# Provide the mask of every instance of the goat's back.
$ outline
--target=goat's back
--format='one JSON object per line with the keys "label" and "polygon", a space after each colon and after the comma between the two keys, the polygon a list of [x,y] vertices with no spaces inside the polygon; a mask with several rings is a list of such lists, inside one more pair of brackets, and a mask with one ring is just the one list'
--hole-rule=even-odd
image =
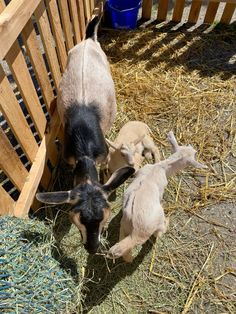
{"label": "goat's back", "polygon": [[120,130],[115,141],[116,144],[121,144],[129,143],[136,140],[139,137],[143,135],[149,135],[151,132],[150,127],[149,129],[148,125],[143,122],[139,121],[130,121],[126,123]]}
{"label": "goat's back", "polygon": [[97,104],[100,112],[101,120],[100,122],[103,133],[107,132],[110,128],[115,118],[116,111],[115,90],[107,58],[99,43],[90,38],[83,41],[70,50],[68,58],[67,66],[59,86],[58,103],[58,110],[62,121],[64,124],[64,114],[68,107],[75,102],[81,104],[89,105],[93,103]]}

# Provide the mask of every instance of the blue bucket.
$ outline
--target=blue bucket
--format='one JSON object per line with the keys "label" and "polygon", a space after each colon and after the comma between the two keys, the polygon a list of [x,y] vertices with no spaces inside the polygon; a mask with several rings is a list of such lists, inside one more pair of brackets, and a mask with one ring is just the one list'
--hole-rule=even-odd
{"label": "blue bucket", "polygon": [[113,28],[122,29],[133,29],[137,27],[137,23],[138,13],[141,3],[141,1],[139,0],[108,0],[107,3],[107,8],[111,21],[112,26]]}

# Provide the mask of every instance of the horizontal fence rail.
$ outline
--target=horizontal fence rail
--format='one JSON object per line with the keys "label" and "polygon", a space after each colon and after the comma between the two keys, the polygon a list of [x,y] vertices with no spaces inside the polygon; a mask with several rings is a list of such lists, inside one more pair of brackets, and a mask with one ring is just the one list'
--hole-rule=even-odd
{"label": "horizontal fence rail", "polygon": [[39,186],[45,189],[50,188],[53,172],[57,165],[59,157],[58,149],[55,143],[56,137],[61,138],[61,125],[56,108],[56,97],[59,83],[66,66],[68,51],[81,41],[84,35],[86,23],[91,16],[94,5],[94,0],[0,0],[0,124],[0,144],[1,148],[0,161],[0,215],[7,214],[23,217],[27,216],[30,208],[37,209],[39,205],[35,199],[35,194]]}

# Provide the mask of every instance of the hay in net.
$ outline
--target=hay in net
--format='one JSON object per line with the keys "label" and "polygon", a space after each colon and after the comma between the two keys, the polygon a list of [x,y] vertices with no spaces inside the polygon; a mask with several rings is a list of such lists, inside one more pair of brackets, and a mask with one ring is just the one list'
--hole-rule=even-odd
{"label": "hay in net", "polygon": [[53,252],[54,240],[51,229],[42,222],[35,220],[26,220],[10,217],[0,217],[0,265],[1,269],[0,274],[0,313],[65,313],[73,309],[78,304],[80,287],[75,284],[71,276],[60,267],[60,263],[53,258]]}

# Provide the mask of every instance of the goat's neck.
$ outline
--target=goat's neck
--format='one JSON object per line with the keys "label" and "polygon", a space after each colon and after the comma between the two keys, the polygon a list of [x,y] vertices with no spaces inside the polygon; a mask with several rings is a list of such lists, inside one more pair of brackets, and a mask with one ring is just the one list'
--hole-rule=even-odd
{"label": "goat's neck", "polygon": [[165,166],[166,172],[166,177],[173,176],[179,171],[183,170],[186,166],[186,159],[177,152],[173,154],[170,157],[163,161],[163,162]]}
{"label": "goat's neck", "polygon": [[97,182],[98,180],[98,176],[95,164],[95,161],[91,158],[87,156],[82,156],[77,162],[76,167],[74,171],[75,178],[76,182],[76,184],[89,180]]}

